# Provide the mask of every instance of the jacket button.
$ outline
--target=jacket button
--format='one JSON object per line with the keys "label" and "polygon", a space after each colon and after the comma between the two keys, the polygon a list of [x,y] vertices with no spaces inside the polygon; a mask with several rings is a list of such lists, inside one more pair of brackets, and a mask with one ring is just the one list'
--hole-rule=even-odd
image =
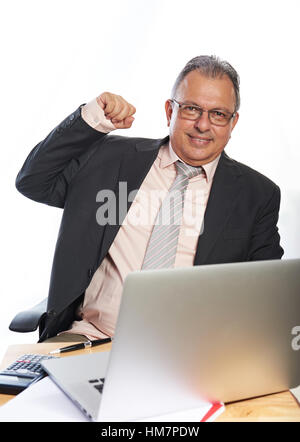
{"label": "jacket button", "polygon": [[93,270],[92,269],[88,269],[88,277],[91,278],[93,274]]}

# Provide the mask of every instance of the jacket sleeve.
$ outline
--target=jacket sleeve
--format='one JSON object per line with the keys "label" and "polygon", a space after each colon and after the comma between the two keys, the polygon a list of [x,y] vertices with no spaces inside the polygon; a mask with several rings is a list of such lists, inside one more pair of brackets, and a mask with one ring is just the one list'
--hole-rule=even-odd
{"label": "jacket sleeve", "polygon": [[27,197],[35,201],[57,207],[63,208],[65,201],[69,184],[78,171],[89,159],[106,135],[90,127],[81,117],[81,105],[75,112],[70,115],[61,123],[42,141],[31,151],[16,178],[16,186],[17,190]]}
{"label": "jacket sleeve", "polygon": [[264,208],[259,213],[257,216],[255,225],[252,234],[248,255],[248,260],[252,261],[261,260],[280,259],[284,252],[280,244],[280,236],[278,232],[277,222],[278,222],[280,202],[280,190],[278,186],[274,184],[274,190],[271,197],[267,202]]}

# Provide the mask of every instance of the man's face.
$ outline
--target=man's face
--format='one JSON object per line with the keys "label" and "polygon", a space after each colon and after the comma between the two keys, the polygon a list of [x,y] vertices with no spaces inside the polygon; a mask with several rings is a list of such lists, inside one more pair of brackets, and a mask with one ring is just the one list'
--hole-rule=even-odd
{"label": "man's face", "polygon": [[[211,124],[207,112],[203,112],[201,117],[196,121],[180,118],[178,106],[167,100],[165,107],[168,124],[170,128],[170,139],[172,147],[176,154],[185,162],[194,166],[199,166],[212,161],[222,152],[229,140],[232,131],[238,120],[238,113],[233,117],[226,126],[218,126]],[[178,87],[175,98],[178,102],[197,105],[204,110],[211,110],[215,109],[222,110],[233,113],[235,109],[235,96],[233,84],[229,78],[225,75],[221,78],[211,78],[204,76],[197,71],[191,71],[183,80]]]}

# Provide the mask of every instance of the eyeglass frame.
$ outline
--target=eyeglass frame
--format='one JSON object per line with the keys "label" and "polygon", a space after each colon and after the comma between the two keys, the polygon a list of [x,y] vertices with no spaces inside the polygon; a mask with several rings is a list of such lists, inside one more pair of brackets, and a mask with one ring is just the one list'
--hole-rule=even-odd
{"label": "eyeglass frame", "polygon": [[183,118],[192,121],[196,121],[200,118],[202,117],[204,111],[208,113],[208,117],[211,124],[221,127],[224,127],[228,125],[231,119],[235,117],[237,113],[237,111],[234,111],[232,114],[226,111],[223,111],[224,114],[225,112],[230,115],[230,116],[226,124],[218,124],[214,123],[211,121],[210,112],[219,110],[218,108],[209,110],[202,109],[200,106],[190,103],[181,103],[174,99],[169,99],[169,101],[178,105],[179,109],[183,106],[192,106],[200,110],[202,112],[201,113],[198,118],[194,119],[188,118]]}

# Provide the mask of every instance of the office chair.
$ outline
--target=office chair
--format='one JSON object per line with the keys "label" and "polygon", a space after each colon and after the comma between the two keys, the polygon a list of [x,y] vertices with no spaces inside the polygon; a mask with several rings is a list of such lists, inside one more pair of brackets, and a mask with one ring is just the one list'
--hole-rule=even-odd
{"label": "office chair", "polygon": [[44,300],[31,308],[20,312],[14,317],[9,326],[9,330],[17,332],[31,332],[37,330],[38,327],[40,336],[44,327],[44,323],[47,316],[47,304],[48,298],[45,298]]}

